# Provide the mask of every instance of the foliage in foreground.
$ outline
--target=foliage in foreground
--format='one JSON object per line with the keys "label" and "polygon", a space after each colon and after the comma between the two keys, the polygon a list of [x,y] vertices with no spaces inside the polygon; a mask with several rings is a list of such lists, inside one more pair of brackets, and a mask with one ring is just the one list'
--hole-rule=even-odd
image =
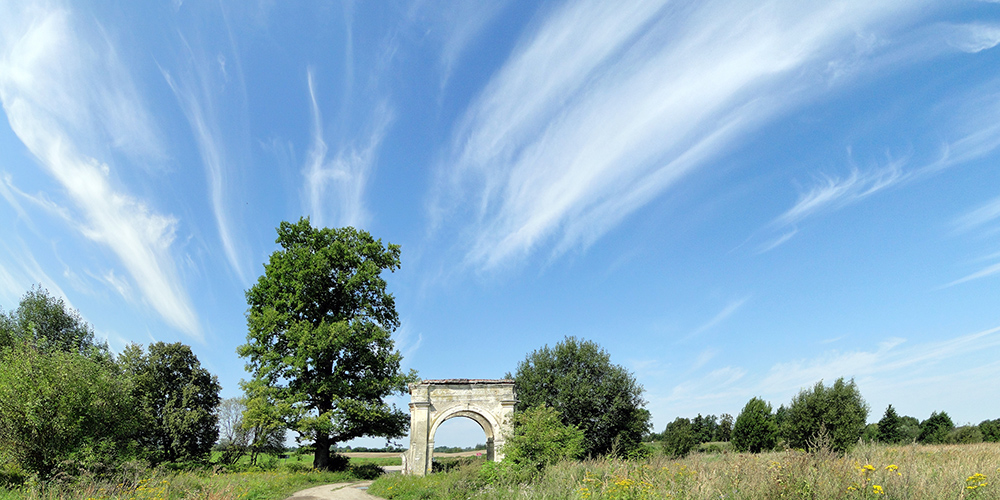
{"label": "foliage in foreground", "polygon": [[514,432],[502,450],[506,460],[518,467],[523,467],[539,471],[562,460],[579,458],[583,452],[584,433],[578,427],[562,424],[560,413],[553,408],[542,406],[515,413],[513,417]]}
{"label": "foliage in foreground", "polygon": [[73,472],[65,470],[67,461],[73,466],[117,460],[117,456],[133,454],[126,452],[136,428],[136,412],[132,404],[129,384],[119,374],[114,365],[75,353],[58,351],[45,354],[26,343],[0,352],[0,466],[11,467],[46,478],[57,472]]}
{"label": "foliage in foreground", "polygon": [[911,445],[898,447],[867,444],[858,446],[845,455],[837,455],[825,449],[814,452],[790,451],[755,454],[693,454],[684,459],[672,460],[662,455],[642,462],[611,459],[581,462],[567,461],[546,469],[544,475],[531,482],[490,481],[481,472],[480,465],[473,463],[452,472],[421,477],[393,475],[378,478],[368,491],[385,499],[505,499],[509,498],[546,499],[720,499],[768,500],[782,498],[848,499],[1000,499],[1000,445],[992,443],[970,445]]}
{"label": "foliage in foreground", "polygon": [[112,476],[146,462],[203,460],[216,438],[215,408],[218,402],[219,383],[200,364],[187,345],[154,343],[147,356],[141,347],[132,345],[117,359],[103,342],[95,342],[93,331],[80,314],[39,286],[26,293],[15,311],[0,314],[0,485],[21,483],[25,480],[42,481],[85,475]]}

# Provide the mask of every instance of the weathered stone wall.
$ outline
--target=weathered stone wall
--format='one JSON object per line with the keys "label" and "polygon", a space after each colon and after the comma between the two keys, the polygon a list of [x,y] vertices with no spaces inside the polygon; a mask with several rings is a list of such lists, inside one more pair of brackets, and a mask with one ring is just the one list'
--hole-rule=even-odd
{"label": "weathered stone wall", "polygon": [[502,460],[502,454],[496,452],[503,445],[510,430],[510,416],[513,412],[516,399],[514,380],[467,379],[445,379],[441,380],[427,380],[409,385],[411,395],[410,410],[411,414],[410,447],[404,454],[404,473],[423,475],[431,472],[434,444],[434,436],[441,423],[453,417],[465,417],[473,419],[483,428],[487,441],[487,460]]}

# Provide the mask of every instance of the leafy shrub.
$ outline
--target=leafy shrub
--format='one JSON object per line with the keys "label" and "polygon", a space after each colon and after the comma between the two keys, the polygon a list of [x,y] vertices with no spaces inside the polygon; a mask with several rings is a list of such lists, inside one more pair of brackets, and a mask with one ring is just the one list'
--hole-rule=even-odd
{"label": "leafy shrub", "polygon": [[949,432],[947,442],[953,444],[971,444],[983,442],[983,437],[981,431],[975,426],[961,426]]}
{"label": "leafy shrub", "polygon": [[28,478],[28,474],[16,464],[12,463],[7,463],[0,467],[0,488],[15,488],[23,485]]}
{"label": "leafy shrub", "polygon": [[671,457],[676,458],[687,456],[696,445],[696,438],[691,426],[691,422],[686,418],[677,417],[673,422],[668,424],[663,434],[663,439],[662,443],[665,454]]}
{"label": "leafy shrub", "polygon": [[703,443],[699,445],[697,450],[699,453],[712,454],[717,454],[726,452],[731,450],[731,444],[727,442],[709,442],[707,443]]}
{"label": "leafy shrub", "polygon": [[541,406],[514,413],[513,418],[513,433],[503,448],[504,460],[540,471],[549,465],[564,459],[574,459],[582,456],[584,435],[578,427],[563,424],[559,411],[547,406]]}
{"label": "leafy shrub", "polygon": [[289,472],[294,473],[298,473],[307,472],[312,470],[311,463],[301,462],[285,462],[282,467]]}
{"label": "leafy shrub", "polygon": [[499,462],[493,461],[488,461],[482,464],[477,473],[479,481],[485,485],[499,486],[503,485],[522,484],[527,483],[539,476],[539,473],[534,469],[505,460]]}
{"label": "leafy shrub", "polygon": [[777,442],[778,428],[771,413],[772,409],[771,405],[759,398],[753,397],[744,407],[734,424],[731,439],[732,445],[736,451],[757,453],[773,449]]}
{"label": "leafy shrub", "polygon": [[353,465],[350,466],[350,471],[352,475],[360,479],[367,480],[374,480],[384,473],[384,469],[379,465],[372,463],[365,463],[367,464]]}
{"label": "leafy shrub", "polygon": [[982,435],[984,441],[991,442],[1000,442],[1000,419],[996,419],[994,420],[985,420],[978,425],[979,429]]}
{"label": "leafy shrub", "polygon": [[79,463],[89,466],[96,464],[113,464],[134,454],[135,450],[131,445],[131,437],[136,429],[134,406],[126,381],[120,376],[114,364],[73,352],[41,352],[28,344],[22,344],[0,354],[0,454],[21,470],[45,480],[52,476],[62,462]]}
{"label": "leafy shrub", "polygon": [[331,453],[329,457],[328,467],[330,471],[334,472],[347,471],[350,466],[350,458],[344,455],[337,453]]}

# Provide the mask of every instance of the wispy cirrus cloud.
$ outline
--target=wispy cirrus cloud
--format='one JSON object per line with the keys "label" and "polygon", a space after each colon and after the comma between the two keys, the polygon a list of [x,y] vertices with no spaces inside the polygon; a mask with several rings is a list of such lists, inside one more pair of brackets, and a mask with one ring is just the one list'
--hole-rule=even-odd
{"label": "wispy cirrus cloud", "polygon": [[[755,382],[749,392],[776,397],[790,397],[802,388],[808,387],[821,380],[830,383],[838,377],[855,378],[868,398],[889,402],[905,402],[926,412],[948,406],[942,402],[950,398],[954,387],[967,386],[970,371],[982,372],[977,379],[991,379],[1000,375],[1000,363],[971,363],[973,357],[987,357],[1000,343],[1000,327],[932,342],[912,343],[896,336],[880,342],[874,349],[843,352],[829,351],[814,358],[775,363],[765,376]],[[996,394],[983,394],[984,398],[991,399]],[[954,367],[945,370],[945,364]]]}
{"label": "wispy cirrus cloud", "polygon": [[[761,246],[759,253],[766,252],[789,240],[795,230],[789,232],[787,228],[811,216],[844,208],[885,189],[925,179],[952,167],[980,159],[1000,148],[1000,107],[997,100],[1000,95],[1000,83],[994,82],[950,97],[938,105],[943,118],[938,116],[940,135],[951,138],[940,144],[940,154],[931,159],[915,161],[911,158],[889,158],[885,165],[862,169],[852,163],[846,176],[821,176],[804,191],[793,206],[773,220],[771,226],[786,232],[769,243]],[[912,46],[896,48],[893,54],[873,63],[877,67],[897,63],[902,59],[926,60],[939,54],[960,51],[974,53],[994,48],[1000,41],[1000,25],[983,23],[939,24],[918,31],[913,37]]]}
{"label": "wispy cirrus cloud", "polygon": [[957,218],[954,223],[957,230],[962,231],[969,231],[994,221],[1000,219],[1000,196],[975,209]]}
{"label": "wispy cirrus cloud", "polygon": [[[243,249],[247,246],[232,219],[238,211],[229,201],[235,171],[224,125],[219,109],[220,99],[234,92],[229,91],[233,86],[237,88],[236,94],[245,98],[238,52],[234,46],[230,46],[235,74],[230,84],[230,72],[226,66],[226,58],[221,52],[210,54],[194,50],[184,37],[180,36],[185,52],[186,67],[182,68],[176,76],[162,67],[161,72],[178,101],[190,126],[206,173],[212,210],[221,242],[230,267],[239,279],[246,283],[249,279]],[[233,120],[227,124],[238,126],[240,120]],[[230,30],[229,39],[231,44],[235,44]]]}
{"label": "wispy cirrus cloud", "polygon": [[794,224],[809,216],[825,210],[834,210],[857,202],[875,193],[900,182],[906,178],[902,170],[905,160],[895,160],[883,167],[864,174],[854,167],[848,176],[842,178],[824,176],[819,183],[801,196],[794,206],[776,219],[775,223],[780,226],[786,226]]}
{"label": "wispy cirrus cloud", "polygon": [[[907,411],[926,415],[931,411],[951,407],[948,401],[954,388],[965,386],[973,373],[976,379],[990,379],[1000,376],[1000,363],[971,363],[967,367],[963,361],[975,356],[986,357],[1000,344],[1000,327],[941,340],[929,342],[914,342],[892,336],[869,348],[846,351],[831,350],[818,353],[812,357],[775,362],[762,371],[752,370],[733,364],[716,368],[706,373],[681,380],[664,392],[650,395],[650,405],[655,414],[665,416],[691,416],[697,413],[729,413],[735,416],[751,397],[763,397],[774,405],[785,404],[801,389],[810,387],[822,380],[828,385],[840,377],[854,378],[866,399],[880,405],[891,403],[898,407],[904,403]],[[1000,391],[990,389],[986,398],[1000,395]]]}
{"label": "wispy cirrus cloud", "polygon": [[729,302],[723,309],[709,320],[698,327],[682,339],[684,341],[692,339],[713,328],[723,322],[731,316],[745,304],[749,300],[749,296]]}
{"label": "wispy cirrus cloud", "polygon": [[57,297],[63,298],[70,306],[71,302],[58,283],[45,272],[30,251],[21,240],[14,247],[11,242],[3,242],[0,246],[6,258],[0,260],[17,264],[10,269],[0,264],[0,296],[6,304],[17,304],[24,293],[33,286],[40,285]]}
{"label": "wispy cirrus cloud", "polygon": [[965,52],[974,53],[993,48],[1000,43],[1000,25],[984,23],[968,23],[964,24],[948,25],[949,37],[949,43],[953,46]]}
{"label": "wispy cirrus cloud", "polygon": [[2,173],[0,176],[0,195],[15,211],[18,215],[18,218],[26,221],[30,220],[26,212],[15,195],[22,195],[24,194],[13,185],[10,174]]}
{"label": "wispy cirrus cloud", "polygon": [[[990,224],[1000,219],[1000,198],[995,198],[957,218],[954,222],[955,229],[960,232],[967,232]],[[975,280],[992,276],[1000,273],[1000,263],[993,263],[967,275],[946,284],[941,288],[947,288]],[[987,255],[981,260],[995,260],[1000,254]]]}
{"label": "wispy cirrus cloud", "polygon": [[313,223],[320,225],[334,224],[342,226],[364,226],[369,216],[365,204],[365,192],[378,158],[378,149],[392,120],[392,113],[386,101],[380,102],[373,110],[366,137],[358,143],[351,142],[339,148],[334,157],[329,157],[330,152],[324,134],[323,120],[318,102],[313,73],[310,69],[307,75],[312,117],[311,141],[303,171],[305,196],[308,211],[313,218]]}
{"label": "wispy cirrus cloud", "polygon": [[[442,49],[440,54],[441,80],[440,86],[443,90],[448,84],[455,66],[467,51],[469,45],[492,20],[509,5],[509,0],[499,0],[483,3],[456,2],[428,15],[431,19],[440,20],[440,25],[434,27],[443,32]],[[443,7],[435,4],[434,7]]]}
{"label": "wispy cirrus cloud", "polygon": [[894,23],[920,7],[920,2],[853,2],[814,6],[778,1],[735,5],[709,2],[667,7],[665,2],[635,1],[611,5],[574,1],[553,10],[518,46],[508,61],[471,105],[454,136],[451,153],[442,163],[443,176],[431,214],[460,214],[469,207],[467,264],[486,270],[527,255],[550,243],[554,254],[592,243],[630,214],[726,150],[760,124],[824,90],[830,62],[856,56],[858,34],[894,29]]}
{"label": "wispy cirrus cloud", "polygon": [[77,228],[84,236],[111,249],[118,257],[140,289],[149,305],[169,324],[197,338],[201,335],[197,317],[177,274],[170,249],[175,236],[177,219],[159,213],[112,182],[110,164],[96,160],[96,155],[108,152],[97,144],[107,143],[133,157],[160,156],[154,129],[128,73],[118,59],[113,45],[99,28],[94,32],[84,32],[66,8],[31,5],[22,9],[8,8],[2,17],[2,55],[0,65],[0,97],[12,130],[46,170],[62,187],[79,211],[83,226]]}

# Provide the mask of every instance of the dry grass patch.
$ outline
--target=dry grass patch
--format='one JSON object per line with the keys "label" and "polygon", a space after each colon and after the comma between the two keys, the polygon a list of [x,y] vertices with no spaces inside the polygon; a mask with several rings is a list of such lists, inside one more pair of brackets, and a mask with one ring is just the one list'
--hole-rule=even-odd
{"label": "dry grass patch", "polygon": [[757,454],[695,454],[680,460],[658,457],[640,462],[613,460],[566,462],[548,468],[542,477],[528,484],[500,484],[487,482],[470,469],[423,478],[389,476],[378,479],[370,491],[388,498],[456,499],[461,498],[502,499],[512,498],[543,499],[631,500],[650,499],[730,499],[753,500],[791,499],[895,499],[902,500],[931,499],[1000,499],[1000,443],[983,443],[970,445],[902,446],[860,445],[843,457],[829,452],[808,453],[795,450]]}
{"label": "dry grass patch", "polygon": [[297,491],[319,485],[357,480],[347,473],[315,472],[270,471],[214,474],[209,472],[162,473],[151,473],[146,477],[134,481],[110,482],[81,481],[74,483],[27,486],[15,489],[0,489],[0,500],[282,500]]}

